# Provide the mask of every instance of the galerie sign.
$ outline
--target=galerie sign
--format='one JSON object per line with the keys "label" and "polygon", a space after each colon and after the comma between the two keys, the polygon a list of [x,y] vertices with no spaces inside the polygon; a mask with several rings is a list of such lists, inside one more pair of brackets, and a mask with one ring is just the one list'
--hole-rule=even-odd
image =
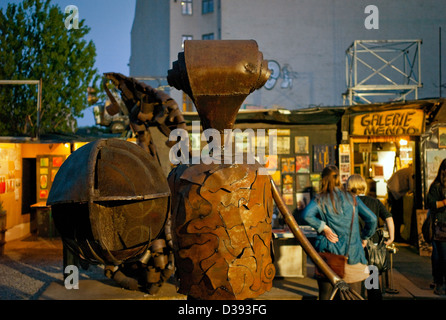
{"label": "galerie sign", "polygon": [[397,110],[364,114],[353,117],[352,124],[351,135],[383,135],[387,136],[392,135],[420,135],[424,129],[424,110],[410,109],[408,110]]}

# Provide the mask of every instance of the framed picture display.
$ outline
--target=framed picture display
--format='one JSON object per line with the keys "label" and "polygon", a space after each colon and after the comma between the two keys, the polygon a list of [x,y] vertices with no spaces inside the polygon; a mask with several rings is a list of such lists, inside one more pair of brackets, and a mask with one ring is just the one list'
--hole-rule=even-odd
{"label": "framed picture display", "polygon": [[289,154],[290,152],[290,137],[288,136],[278,136],[277,139],[277,154]]}
{"label": "framed picture display", "polygon": [[295,169],[295,161],[294,157],[282,157],[281,159],[282,173],[294,173]]}
{"label": "framed picture display", "polygon": [[283,184],[293,184],[294,182],[294,176],[290,174],[283,174]]}
{"label": "framed picture display", "polygon": [[331,164],[335,164],[335,154],[336,146],[332,145],[314,145],[313,148],[313,171],[316,172],[322,172],[322,171],[327,165]]}
{"label": "framed picture display", "polygon": [[446,127],[439,127],[438,130],[438,147],[441,148],[446,148]]}
{"label": "framed picture display", "polygon": [[302,193],[296,193],[296,206],[298,211],[305,209],[305,208],[309,203],[311,199],[311,197],[310,193],[306,192]]}
{"label": "framed picture display", "polygon": [[293,184],[283,184],[282,189],[282,194],[293,194],[294,192]]}
{"label": "framed picture display", "polygon": [[296,156],[296,166],[295,164],[296,169],[296,173],[309,173],[310,171],[310,156],[308,155],[300,155]]}
{"label": "framed picture display", "polygon": [[267,157],[266,155],[265,168],[272,171],[279,170],[278,165],[278,156],[276,155],[268,155]]}
{"label": "framed picture display", "polygon": [[311,181],[310,180],[310,175],[308,174],[298,174],[300,175],[296,175],[296,191],[303,191],[307,188],[311,187],[312,185]]}
{"label": "framed picture display", "polygon": [[319,192],[320,188],[321,175],[319,174],[311,174],[310,177],[311,185],[314,191],[315,192]]}
{"label": "framed picture display", "polygon": [[308,154],[309,152],[309,137],[307,136],[295,136],[295,153],[303,153]]}
{"label": "framed picture display", "polygon": [[283,194],[282,197],[286,205],[292,206],[293,204],[293,194]]}
{"label": "framed picture display", "polygon": [[281,184],[281,176],[282,176],[280,171],[278,170],[274,171],[270,171],[269,173],[272,178],[274,183],[275,183],[276,186],[280,186]]}

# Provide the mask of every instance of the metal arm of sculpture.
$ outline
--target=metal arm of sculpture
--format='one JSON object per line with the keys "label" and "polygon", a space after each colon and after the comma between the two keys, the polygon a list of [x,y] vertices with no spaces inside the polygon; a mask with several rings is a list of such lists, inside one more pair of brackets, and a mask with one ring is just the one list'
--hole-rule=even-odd
{"label": "metal arm of sculpture", "polygon": [[[104,89],[112,104],[107,107],[107,111],[111,116],[121,111],[129,116],[132,131],[136,134],[138,145],[160,161],[150,132],[149,127],[157,127],[167,138],[173,128],[185,128],[185,122],[182,114],[176,102],[163,91],[157,90],[144,83],[118,73],[105,73],[103,83]],[[170,227],[170,213],[162,236],[153,242],[150,247],[137,263],[124,263],[119,267],[109,266],[105,268],[105,274],[125,288],[136,290],[138,285],[134,278],[144,279],[143,284],[149,293],[156,293],[164,282],[169,278],[173,271],[173,258]],[[107,86],[107,80],[110,80],[121,93],[121,97],[124,105],[120,105]],[[176,142],[167,140],[166,145],[171,146]]]}
{"label": "metal arm of sculpture", "polygon": [[[104,88],[112,104],[107,108],[107,112],[112,116],[120,111],[120,106],[107,87],[106,82],[109,79],[121,93],[122,99],[128,112],[132,130],[136,135],[138,144],[144,149],[154,155],[156,154],[156,149],[150,134],[149,127],[156,126],[167,138],[173,128],[186,128],[185,122],[182,114],[176,102],[167,94],[161,90],[157,90],[144,83],[118,73],[105,73]],[[174,141],[166,141],[166,145],[170,147],[176,142]]]}

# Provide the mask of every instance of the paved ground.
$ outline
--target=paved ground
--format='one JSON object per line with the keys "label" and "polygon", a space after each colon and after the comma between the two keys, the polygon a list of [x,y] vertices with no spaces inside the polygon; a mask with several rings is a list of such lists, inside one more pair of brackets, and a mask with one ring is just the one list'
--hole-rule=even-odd
{"label": "paved ground", "polygon": [[[68,290],[63,286],[62,263],[62,245],[59,239],[47,239],[31,237],[23,240],[10,242],[5,245],[4,255],[0,256],[0,300],[129,300],[186,300],[185,296],[176,293],[176,286],[173,278],[167,282],[155,297],[141,292],[125,290],[120,288],[111,280],[106,278],[101,267],[97,266],[90,266],[88,270],[80,269],[80,275],[79,290]],[[394,255],[393,288],[398,292],[394,294],[384,293],[384,300],[398,299],[403,300],[439,300],[446,299],[446,296],[438,296],[433,294],[432,290],[429,286],[432,280],[430,258],[419,256],[417,251],[414,247],[402,244],[397,244],[398,252]],[[310,260],[307,265],[309,277],[301,278],[285,278],[275,279],[273,289],[258,298],[262,300],[317,300],[317,282],[312,278],[313,266]]]}

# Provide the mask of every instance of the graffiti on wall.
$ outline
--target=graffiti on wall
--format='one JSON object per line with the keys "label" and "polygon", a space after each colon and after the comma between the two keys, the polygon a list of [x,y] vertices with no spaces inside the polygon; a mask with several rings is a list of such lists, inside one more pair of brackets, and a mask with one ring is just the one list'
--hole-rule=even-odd
{"label": "graffiti on wall", "polygon": [[281,67],[278,62],[269,59],[268,63],[268,67],[271,71],[271,76],[267,81],[264,86],[267,90],[271,90],[275,87],[278,82],[280,82],[280,89],[291,89],[293,84],[293,80],[297,78],[297,72],[292,71],[291,65],[285,64]]}

